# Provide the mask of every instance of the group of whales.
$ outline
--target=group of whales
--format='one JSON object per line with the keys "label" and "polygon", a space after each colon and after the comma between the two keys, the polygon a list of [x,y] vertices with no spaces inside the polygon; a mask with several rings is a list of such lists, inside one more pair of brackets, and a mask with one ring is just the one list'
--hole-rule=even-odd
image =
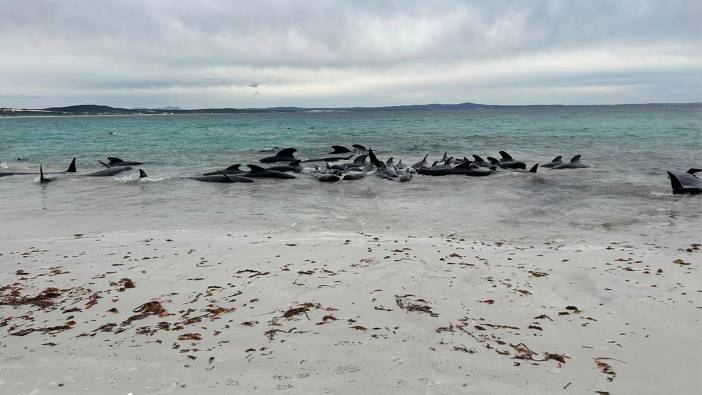
{"label": "group of whales", "polygon": [[[292,173],[300,173],[304,171],[302,163],[324,162],[322,167],[315,165],[311,173],[319,182],[333,182],[358,180],[372,173],[383,179],[402,182],[412,181],[414,174],[433,176],[459,175],[479,177],[488,176],[501,169],[527,171],[527,163],[513,159],[506,151],[499,151],[500,158],[486,157],[487,161],[478,155],[472,155],[472,159],[451,157],[445,152],[442,158],[430,164],[426,155],[419,161],[410,165],[404,164],[401,159],[396,162],[393,156],[382,162],[372,149],[355,143],[351,149],[340,145],[334,145],[329,157],[302,159],[295,157],[296,148],[287,148],[280,150],[274,155],[261,158],[258,162],[275,165],[267,167],[250,164],[246,165],[248,171],[241,169],[242,164],[234,164],[222,170],[216,170],[199,175],[184,178],[202,182],[223,183],[251,183],[253,178],[296,179]],[[702,194],[702,180],[695,175],[702,169],[693,168],[684,173],[668,172],[672,189],[674,194]],[[97,161],[106,168],[95,172],[78,175],[94,177],[110,177],[130,170],[143,162],[125,160],[115,157],[108,157],[107,162]],[[568,169],[582,169],[590,166],[581,162],[581,155],[575,155],[566,163],[560,154],[550,162],[540,166],[551,170]],[[76,161],[74,157],[67,170],[63,172],[44,172],[40,163],[39,173],[23,172],[0,172],[0,177],[16,175],[39,175],[39,183],[47,183],[53,180],[44,175],[55,174],[76,173]],[[528,169],[528,173],[536,173],[540,164],[536,163]],[[139,179],[148,177],[144,170],[139,169]]]}

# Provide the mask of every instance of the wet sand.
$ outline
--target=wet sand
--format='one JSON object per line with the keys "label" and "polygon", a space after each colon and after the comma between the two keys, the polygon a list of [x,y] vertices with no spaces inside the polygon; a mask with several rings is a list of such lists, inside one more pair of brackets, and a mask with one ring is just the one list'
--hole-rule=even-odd
{"label": "wet sand", "polygon": [[56,393],[160,394],[165,393],[477,393],[593,393],[694,394],[702,385],[702,285],[700,240],[681,240],[679,245],[576,244],[554,241],[530,245],[475,241],[454,236],[418,238],[356,233],[319,233],[311,235],[228,234],[224,232],[139,232],[3,241],[0,251],[0,392],[9,394]]}

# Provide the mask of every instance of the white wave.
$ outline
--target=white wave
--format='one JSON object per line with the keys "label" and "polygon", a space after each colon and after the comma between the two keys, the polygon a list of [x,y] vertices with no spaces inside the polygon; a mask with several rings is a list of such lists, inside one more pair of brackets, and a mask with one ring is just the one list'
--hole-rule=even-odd
{"label": "white wave", "polygon": [[139,173],[133,173],[126,176],[119,177],[115,177],[114,179],[125,184],[134,183],[159,182],[166,178],[149,177],[143,178],[139,178]]}

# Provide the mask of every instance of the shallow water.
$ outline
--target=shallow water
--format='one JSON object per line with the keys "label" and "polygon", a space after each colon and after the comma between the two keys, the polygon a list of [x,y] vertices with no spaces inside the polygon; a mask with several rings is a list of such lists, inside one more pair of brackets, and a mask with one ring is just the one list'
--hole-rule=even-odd
{"label": "shallow water", "polygon": [[[36,171],[39,161],[52,170],[64,170],[71,158],[77,156],[79,173],[100,169],[96,161],[110,155],[148,162],[141,166],[153,180],[137,182],[136,170],[111,178],[60,176],[49,185],[37,185],[34,176],[0,177],[0,235],[4,238],[27,238],[113,231],[167,229],[219,229],[237,232],[367,231],[420,236],[455,233],[479,239],[540,240],[551,238],[596,241],[668,238],[702,229],[701,197],[672,196],[665,171],[702,166],[702,105],[658,105],[652,106],[525,107],[454,111],[199,115],[181,116],[104,116],[0,119],[0,159],[9,167],[0,171]],[[213,185],[179,178],[235,163],[250,163],[267,154],[259,150],[291,146],[298,148],[302,157],[325,155],[331,144],[350,145],[356,143],[374,147],[382,160],[391,155],[411,164],[426,153],[438,160],[446,149],[455,156],[475,154],[496,156],[501,148],[529,164],[547,162],[560,153],[566,158],[579,153],[590,169],[553,171],[543,168],[537,175],[508,171],[485,178],[416,176],[412,183],[392,183],[373,176],[354,182],[325,185],[302,173],[297,180],[259,180],[254,184]]]}

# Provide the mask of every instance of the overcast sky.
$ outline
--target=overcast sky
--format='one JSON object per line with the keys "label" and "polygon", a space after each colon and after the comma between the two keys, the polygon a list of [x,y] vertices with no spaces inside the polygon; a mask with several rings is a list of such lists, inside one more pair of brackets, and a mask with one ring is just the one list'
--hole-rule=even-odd
{"label": "overcast sky", "polygon": [[326,1],[132,0],[68,1],[0,0],[0,106],[31,107],[92,103],[128,107],[180,106],[186,108],[209,107],[334,106],[474,102],[496,104],[594,104],[702,101],[702,0],[454,1]]}

